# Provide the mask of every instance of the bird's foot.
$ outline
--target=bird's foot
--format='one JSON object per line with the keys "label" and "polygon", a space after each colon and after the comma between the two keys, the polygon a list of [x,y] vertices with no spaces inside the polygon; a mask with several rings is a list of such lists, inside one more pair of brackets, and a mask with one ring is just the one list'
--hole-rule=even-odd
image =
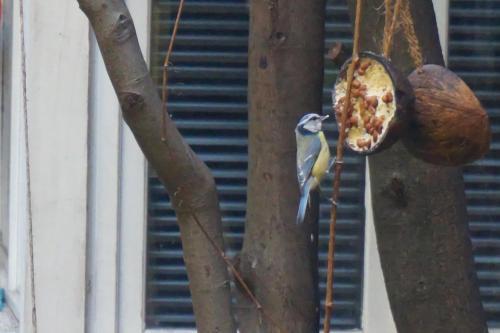
{"label": "bird's foot", "polygon": [[338,202],[334,200],[332,199],[334,198],[330,198],[328,199],[331,204],[338,207]]}
{"label": "bird's foot", "polygon": [[327,173],[332,173],[332,171],[333,167],[337,164],[344,164],[344,161],[342,160],[336,161],[338,160],[334,157],[335,158],[331,158],[329,162],[329,167],[328,165]]}

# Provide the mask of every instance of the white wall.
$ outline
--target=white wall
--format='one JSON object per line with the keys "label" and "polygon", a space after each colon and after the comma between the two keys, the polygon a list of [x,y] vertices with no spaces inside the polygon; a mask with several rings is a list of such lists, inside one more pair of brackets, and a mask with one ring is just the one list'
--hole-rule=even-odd
{"label": "white wall", "polygon": [[[68,333],[84,333],[86,232],[87,214],[87,142],[89,67],[88,21],[82,16],[76,1],[45,0],[41,1],[29,1],[26,9],[28,96],[29,158],[31,169],[31,194],[33,218],[35,286],[38,332]],[[28,305],[27,313],[32,312]],[[29,313],[25,318],[32,318]]]}

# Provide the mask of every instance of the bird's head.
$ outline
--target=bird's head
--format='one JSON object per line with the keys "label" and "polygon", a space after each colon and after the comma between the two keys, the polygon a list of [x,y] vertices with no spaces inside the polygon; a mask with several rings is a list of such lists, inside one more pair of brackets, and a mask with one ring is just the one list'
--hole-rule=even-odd
{"label": "bird's head", "polygon": [[311,113],[303,116],[300,120],[297,125],[297,130],[304,134],[314,134],[322,130],[322,122],[327,119],[330,115],[321,116],[317,114],[313,113]]}

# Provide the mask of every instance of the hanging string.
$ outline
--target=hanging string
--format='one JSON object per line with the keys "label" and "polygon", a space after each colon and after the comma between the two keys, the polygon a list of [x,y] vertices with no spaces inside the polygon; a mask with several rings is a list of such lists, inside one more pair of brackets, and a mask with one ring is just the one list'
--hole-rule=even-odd
{"label": "hanging string", "polygon": [[172,33],[169,43],[168,48],[164,62],[163,67],[162,90],[162,116],[161,139],[164,143],[166,139],[166,118],[168,115],[167,103],[168,99],[168,91],[167,87],[168,79],[168,74],[170,62],[170,58],[172,53],[173,47],[177,33],[180,20],[184,5],[184,0],[180,0],[180,1]]}
{"label": "hanging string", "polygon": [[418,38],[417,39],[415,28],[412,17],[409,1],[406,0],[401,13],[401,21],[404,33],[407,41],[409,45],[409,52],[416,67],[419,68],[423,66],[423,57]]}
{"label": "hanging string", "polygon": [[341,120],[339,128],[339,136],[336,148],[336,156],[335,171],[333,183],[333,187],[331,213],[328,248],[327,269],[327,277],[325,305],[325,315],[323,332],[330,332],[330,325],[333,308],[333,287],[334,265],[335,234],[335,230],[337,219],[337,204],[340,192],[340,182],[343,163],[344,149],[344,144],[346,136],[346,126],[348,110],[351,106],[351,89],[354,76],[355,67],[359,60],[359,40],[361,21],[362,0],[357,0],[356,5],[353,45],[352,60],[348,68],[347,75],[347,79],[346,96],[344,105],[341,116]]}
{"label": "hanging string", "polygon": [[21,54],[22,87],[24,125],[24,133],[26,157],[26,163],[25,163],[27,182],[27,203],[28,225],[28,238],[30,263],[29,261],[30,275],[31,309],[31,317],[33,333],[37,333],[37,323],[36,300],[34,253],[33,220],[32,208],[31,179],[30,154],[29,143],[28,111],[27,104],[27,85],[26,62],[26,50],[24,24],[24,1],[20,0],[19,5],[20,24]]}
{"label": "hanging string", "polygon": [[387,35],[388,37],[390,33],[391,24],[392,20],[392,0],[384,0],[385,8],[385,12],[384,31],[383,44],[382,46],[383,54],[387,56],[388,51],[389,47]]}
{"label": "hanging string", "polygon": [[394,11],[392,13],[391,6],[391,0],[385,0],[386,11],[385,20],[384,30],[383,45],[383,55],[389,59],[394,35],[397,28],[397,24],[402,1],[403,0],[397,0],[394,7]]}
{"label": "hanging string", "polygon": [[386,12],[385,17],[383,44],[382,50],[385,57],[389,58],[393,42],[394,35],[397,29],[398,22],[400,21],[409,47],[409,53],[416,67],[419,68],[423,66],[423,58],[419,42],[415,30],[410,8],[410,4],[408,0],[396,0],[393,13],[391,7],[392,0],[385,0],[385,8]]}

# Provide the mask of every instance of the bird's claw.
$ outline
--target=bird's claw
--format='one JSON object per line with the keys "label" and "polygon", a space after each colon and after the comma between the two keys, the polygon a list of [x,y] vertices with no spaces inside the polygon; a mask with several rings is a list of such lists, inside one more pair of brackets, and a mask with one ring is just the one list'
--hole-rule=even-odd
{"label": "bird's claw", "polygon": [[335,206],[338,206],[338,202],[334,200],[331,198],[329,198],[330,203]]}
{"label": "bird's claw", "polygon": [[327,171],[327,173],[330,173],[331,172],[333,167],[335,166],[333,165],[340,164],[344,164],[344,161],[342,160],[336,161],[338,160],[334,157],[335,158],[330,159],[330,161]]}

